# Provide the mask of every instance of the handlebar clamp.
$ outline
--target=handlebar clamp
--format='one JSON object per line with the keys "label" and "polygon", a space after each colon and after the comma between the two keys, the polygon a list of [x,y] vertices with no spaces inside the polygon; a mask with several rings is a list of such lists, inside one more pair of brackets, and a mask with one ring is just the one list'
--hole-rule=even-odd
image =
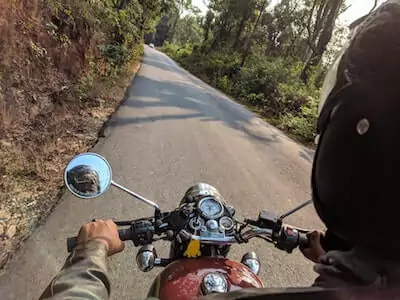
{"label": "handlebar clamp", "polygon": [[277,231],[281,228],[282,224],[282,220],[275,214],[267,211],[262,211],[259,213],[258,222],[258,226],[262,228],[269,228],[275,230],[273,231]]}

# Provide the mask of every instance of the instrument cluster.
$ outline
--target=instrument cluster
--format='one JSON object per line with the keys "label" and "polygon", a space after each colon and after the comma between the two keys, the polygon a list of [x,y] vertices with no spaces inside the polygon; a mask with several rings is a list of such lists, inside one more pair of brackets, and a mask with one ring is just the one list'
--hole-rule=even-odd
{"label": "instrument cluster", "polygon": [[212,197],[205,197],[197,202],[194,216],[190,220],[188,225],[190,229],[194,234],[205,237],[221,238],[222,237],[233,234],[235,226],[235,222],[232,216],[232,212],[233,208],[227,208],[224,204]]}

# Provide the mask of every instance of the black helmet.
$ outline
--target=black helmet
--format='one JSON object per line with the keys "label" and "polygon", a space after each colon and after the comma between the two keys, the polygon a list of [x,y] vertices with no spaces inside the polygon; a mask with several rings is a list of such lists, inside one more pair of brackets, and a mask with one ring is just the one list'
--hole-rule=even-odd
{"label": "black helmet", "polygon": [[368,17],[358,28],[325,80],[322,93],[323,100],[317,127],[319,138],[312,171],[312,184],[314,204],[319,215],[329,229],[345,240],[370,252],[399,260],[400,240],[396,234],[400,212],[400,25],[400,0],[392,0],[385,3]]}
{"label": "black helmet", "polygon": [[74,191],[80,195],[92,196],[98,194],[100,190],[100,185],[98,173],[89,166],[85,165],[78,165],[67,172],[67,180],[69,185]]}

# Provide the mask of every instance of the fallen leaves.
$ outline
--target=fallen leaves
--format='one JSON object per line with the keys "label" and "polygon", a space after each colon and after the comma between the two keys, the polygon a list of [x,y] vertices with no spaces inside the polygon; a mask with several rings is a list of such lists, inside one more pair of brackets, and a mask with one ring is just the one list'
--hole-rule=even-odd
{"label": "fallen leaves", "polygon": [[30,107],[31,111],[36,111],[31,123],[27,120],[15,124],[15,128],[8,128],[7,135],[0,140],[0,172],[1,177],[0,188],[0,267],[1,269],[19,246],[47,216],[59,198],[59,192],[63,184],[62,172],[67,162],[76,154],[87,151],[97,142],[99,131],[123,98],[126,87],[131,83],[131,76],[126,76],[125,80],[122,81],[99,102],[99,106],[76,104],[80,107],[69,106],[65,109],[57,109],[57,105],[52,101],[45,100],[42,96],[37,96],[38,103],[28,102],[31,107],[37,105],[39,109]]}
{"label": "fallen leaves", "polygon": [[5,232],[5,236],[9,239],[13,238],[15,235],[17,231],[17,229],[16,225],[12,225],[14,224],[10,225],[9,225]]}

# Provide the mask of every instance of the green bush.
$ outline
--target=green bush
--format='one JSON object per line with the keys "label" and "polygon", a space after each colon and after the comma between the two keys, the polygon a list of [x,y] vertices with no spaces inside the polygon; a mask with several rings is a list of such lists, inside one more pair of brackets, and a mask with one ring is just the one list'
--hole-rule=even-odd
{"label": "green bush", "polygon": [[118,45],[108,44],[106,45],[100,45],[99,48],[101,53],[108,63],[113,67],[120,66],[124,65],[127,61],[129,61],[132,55],[132,52],[124,46],[122,45]]}
{"label": "green bush", "polygon": [[228,76],[225,75],[217,79],[217,88],[225,92],[229,93],[231,91],[232,83]]}
{"label": "green bush", "polygon": [[[95,61],[101,71],[94,75],[106,76],[105,77],[118,75],[130,61],[139,58],[143,51],[143,37],[145,32],[151,29],[161,12],[161,0],[142,0],[120,1],[108,0],[96,1],[62,0],[55,1],[47,0],[43,0],[43,4],[51,17],[46,24],[47,31],[63,44],[70,44],[71,41],[77,41],[82,47],[82,51],[86,57],[92,57],[85,62],[91,62]],[[84,69],[84,76],[95,68],[89,71]]]}
{"label": "green bush", "polygon": [[94,77],[90,75],[85,75],[87,76],[82,76],[79,81],[79,82],[75,88],[75,95],[80,101],[84,101],[87,100],[88,95],[91,90],[92,90],[94,82]]}
{"label": "green bush", "polygon": [[178,49],[178,56],[182,59],[184,59],[188,57],[192,54],[192,49],[189,47],[184,46],[184,47]]}
{"label": "green bush", "polygon": [[291,133],[299,137],[304,141],[309,142],[313,141],[315,137],[315,128],[316,126],[318,109],[317,108],[316,102],[312,100],[307,105],[302,107],[300,115],[295,116],[290,113],[285,114],[280,118],[278,123],[278,127]]}
{"label": "green bush", "polygon": [[297,115],[302,114],[302,108],[310,104],[310,101],[314,101],[314,98],[318,98],[315,94],[315,89],[310,88],[299,83],[292,84],[284,83],[280,83],[278,86],[278,100],[281,104],[279,111],[280,114],[291,113]]}
{"label": "green bush", "polygon": [[179,62],[180,62],[191,55],[193,50],[191,45],[190,44],[186,44],[182,46],[175,44],[167,42],[166,41],[164,45],[161,50],[173,59]]}
{"label": "green bush", "polygon": [[183,59],[178,60],[184,67],[212,85],[224,91],[229,92],[233,88],[235,75],[239,69],[240,57],[235,53],[216,53],[212,55],[207,55],[199,52],[201,48],[197,47],[192,51],[191,55]]}
{"label": "green bush", "polygon": [[283,61],[279,59],[274,60],[276,61],[262,61],[252,62],[255,64],[248,65],[242,69],[240,79],[240,89],[243,95],[246,95],[252,93],[264,93],[267,97],[272,96],[273,98],[276,93],[279,83],[284,82],[288,75],[288,70],[284,68]]}
{"label": "green bush", "polygon": [[266,103],[266,97],[264,93],[251,93],[247,95],[244,100],[245,100],[246,103],[252,106],[258,106],[258,107],[262,106],[262,103]]}

